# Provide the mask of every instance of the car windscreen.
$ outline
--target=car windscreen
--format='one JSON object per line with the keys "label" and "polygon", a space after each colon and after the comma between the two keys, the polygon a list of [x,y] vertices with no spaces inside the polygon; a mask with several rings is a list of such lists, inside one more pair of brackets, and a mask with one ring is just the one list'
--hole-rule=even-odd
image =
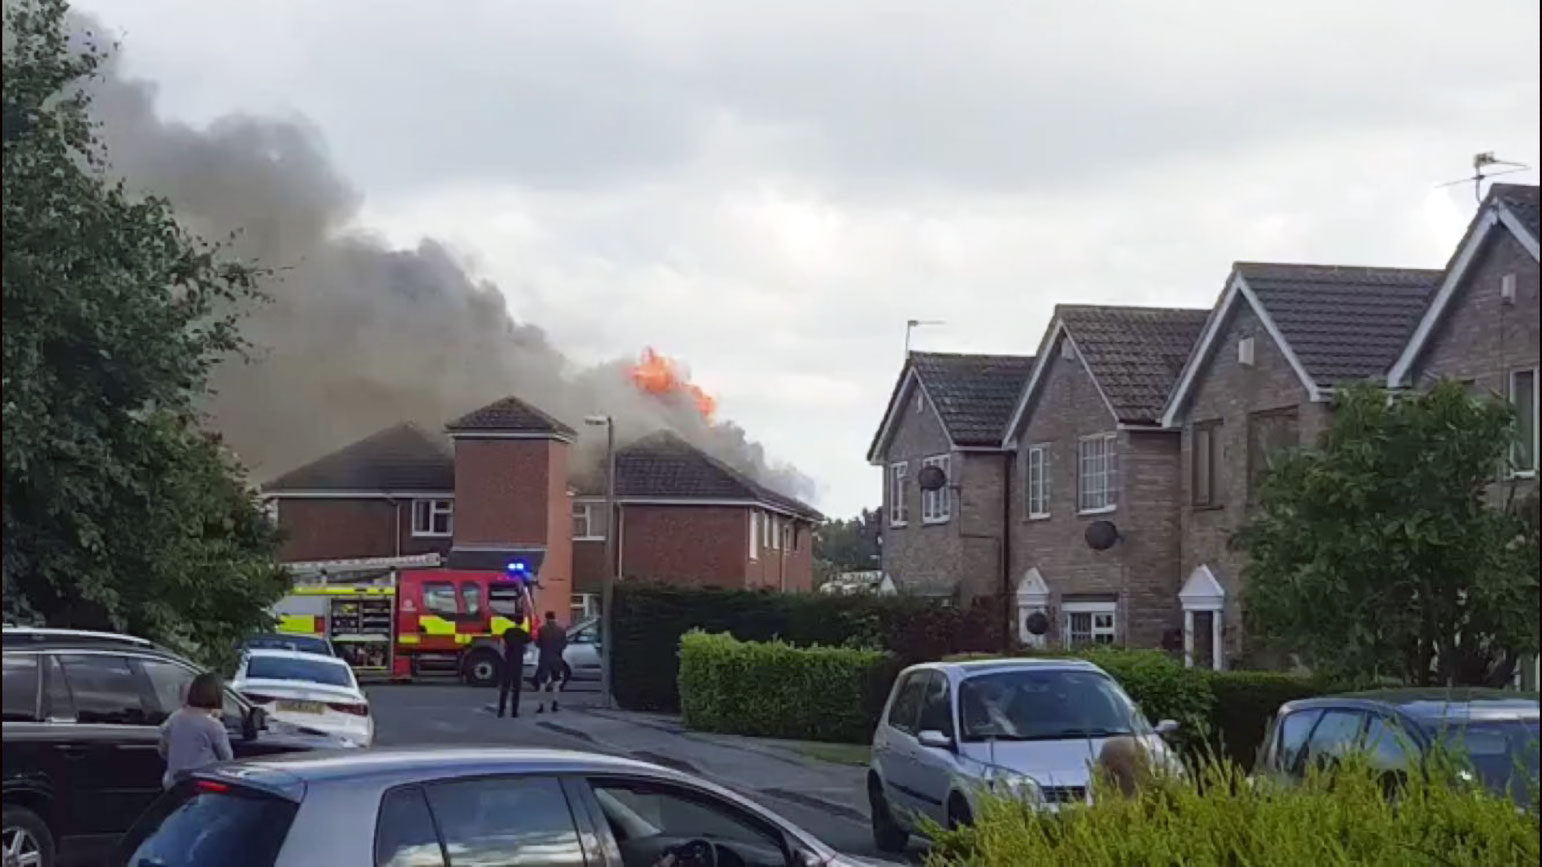
{"label": "car windscreen", "polygon": [[1097,738],[1131,734],[1144,735],[1151,731],[1146,719],[1110,678],[1098,672],[1071,670],[1014,670],[977,674],[962,681],[958,691],[961,736],[963,741],[1006,740],[1051,740],[1077,738]]}
{"label": "car windscreen", "polygon": [[248,662],[245,675],[247,679],[264,679],[305,681],[334,686],[350,687],[354,685],[348,669],[342,665],[328,663],[323,661],[273,656],[253,656]]}
{"label": "car windscreen", "polygon": [[119,845],[120,864],[165,867],[189,867],[218,864],[224,867],[272,867],[298,807],[292,802],[274,795],[214,781],[185,780],[163,795],[140,818]]}
{"label": "car windscreen", "polygon": [[1527,797],[1530,785],[1539,778],[1539,733],[1542,729],[1537,719],[1478,721],[1443,727],[1438,731],[1436,743],[1460,761],[1468,764],[1484,786],[1497,793],[1508,793],[1519,799]]}
{"label": "car windscreen", "polygon": [[246,643],[247,649],[272,649],[289,650],[312,653],[323,655],[332,655],[331,649],[326,640],[312,637],[280,635],[265,635],[252,637]]}

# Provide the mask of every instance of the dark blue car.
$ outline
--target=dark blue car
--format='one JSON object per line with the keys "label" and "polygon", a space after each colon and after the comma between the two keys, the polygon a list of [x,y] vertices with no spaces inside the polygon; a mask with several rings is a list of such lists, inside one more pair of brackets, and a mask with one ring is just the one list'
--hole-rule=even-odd
{"label": "dark blue car", "polygon": [[1258,767],[1260,774],[1281,779],[1300,779],[1314,762],[1335,760],[1354,750],[1366,750],[1374,767],[1396,777],[1404,776],[1437,747],[1444,748],[1470,765],[1470,772],[1491,791],[1507,793],[1519,803],[1528,804],[1539,773],[1539,702],[1537,694],[1485,689],[1393,689],[1302,699],[1282,705],[1266,736]]}

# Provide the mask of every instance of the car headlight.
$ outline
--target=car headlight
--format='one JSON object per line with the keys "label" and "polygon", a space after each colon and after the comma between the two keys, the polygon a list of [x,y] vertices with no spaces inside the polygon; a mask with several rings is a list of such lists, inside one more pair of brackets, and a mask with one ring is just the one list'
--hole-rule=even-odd
{"label": "car headlight", "polygon": [[1043,798],[1042,790],[1038,782],[1026,775],[1004,768],[992,768],[987,771],[985,778],[986,790],[995,795],[1013,798],[1033,803],[1042,802]]}

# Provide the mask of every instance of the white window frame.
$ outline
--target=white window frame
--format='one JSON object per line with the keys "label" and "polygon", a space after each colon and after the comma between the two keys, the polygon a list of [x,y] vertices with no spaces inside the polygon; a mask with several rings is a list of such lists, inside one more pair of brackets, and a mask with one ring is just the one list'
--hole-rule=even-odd
{"label": "white window frame", "polygon": [[906,496],[908,477],[908,460],[890,464],[888,468],[889,506],[889,527],[902,527],[908,525],[908,504]]}
{"label": "white window frame", "polygon": [[781,550],[781,520],[779,516],[773,514],[769,516],[770,536],[770,548],[773,550]]}
{"label": "white window frame", "polygon": [[[1118,478],[1117,465],[1117,433],[1101,433],[1079,438],[1077,449],[1077,498],[1078,514],[1101,514],[1114,511],[1117,507]],[[1098,460],[1096,456],[1090,457],[1087,453],[1088,447],[1095,443],[1101,443],[1104,449],[1098,471],[1094,474],[1089,465]],[[1096,489],[1088,487],[1093,478],[1101,478],[1102,486]],[[1099,502],[1094,502],[1093,493],[1100,494]]]}
{"label": "white window frame", "polygon": [[[943,487],[932,491],[922,491],[922,524],[942,524],[951,521],[951,485],[945,483]],[[940,468],[946,480],[950,474],[951,455],[943,454],[922,459],[922,468],[933,466]]]}
{"label": "white window frame", "polygon": [[573,541],[604,541],[606,537],[604,532],[598,534],[594,533],[593,527],[596,522],[596,513],[604,514],[605,504],[601,502],[582,502],[574,501],[572,517],[576,520],[582,516],[584,531],[581,535],[575,530],[573,537]]}
{"label": "white window frame", "polygon": [[1542,393],[1539,389],[1538,367],[1510,370],[1506,376],[1506,401],[1515,409],[1516,383],[1517,376],[1530,373],[1531,381],[1532,416],[1530,420],[1531,428],[1531,456],[1532,466],[1528,468],[1516,468],[1516,444],[1512,444],[1509,453],[1508,465],[1510,478],[1527,479],[1536,477],[1538,469],[1537,464],[1542,461],[1542,451],[1538,451],[1542,444],[1539,434],[1539,397]]}
{"label": "white window frame", "polygon": [[761,514],[752,510],[749,514],[749,559],[755,561],[759,559],[760,527]]}
{"label": "white window frame", "polygon": [[[1062,639],[1067,647],[1074,646],[1072,623],[1076,615],[1087,615],[1089,628],[1086,634],[1090,640],[1087,645],[1115,645],[1118,641],[1118,601],[1088,601],[1086,602],[1067,602],[1062,605]],[[1099,637],[1106,637],[1108,641],[1099,641]]]}
{"label": "white window frame", "polygon": [[[412,501],[412,536],[420,538],[444,538],[453,536],[454,500],[441,498],[419,498]],[[444,517],[444,530],[435,529],[436,518]]]}
{"label": "white window frame", "polygon": [[1037,444],[1029,447],[1027,454],[1025,482],[1027,517],[1031,520],[1041,520],[1051,517],[1050,504],[1049,448],[1047,444]]}

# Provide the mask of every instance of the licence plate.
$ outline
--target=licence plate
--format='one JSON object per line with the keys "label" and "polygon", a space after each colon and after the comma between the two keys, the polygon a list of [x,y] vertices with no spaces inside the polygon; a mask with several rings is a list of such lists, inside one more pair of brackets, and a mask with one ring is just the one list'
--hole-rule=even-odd
{"label": "licence plate", "polygon": [[276,704],[278,710],[318,714],[325,713],[326,708],[325,704],[320,702],[280,700]]}

